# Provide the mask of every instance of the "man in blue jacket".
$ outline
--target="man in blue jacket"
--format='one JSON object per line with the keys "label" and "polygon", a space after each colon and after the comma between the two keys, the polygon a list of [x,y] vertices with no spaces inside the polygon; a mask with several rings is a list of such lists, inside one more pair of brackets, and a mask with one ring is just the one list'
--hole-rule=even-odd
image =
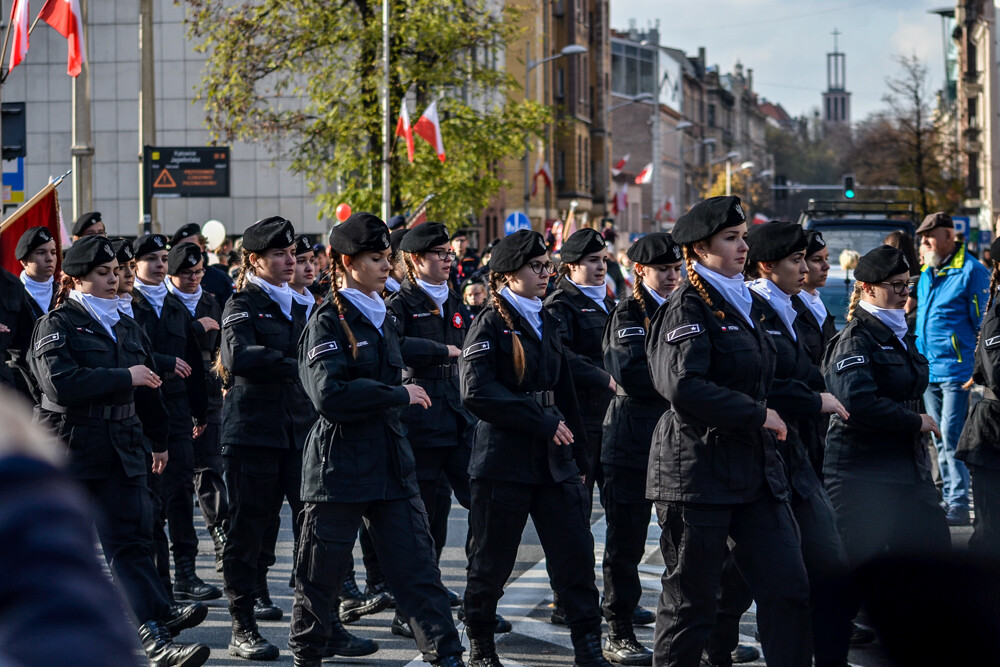
{"label": "man in blue jacket", "polygon": [[963,244],[956,241],[953,219],[946,213],[939,212],[928,215],[916,231],[920,238],[926,264],[917,285],[918,308],[916,332],[918,349],[929,361],[929,384],[924,396],[927,412],[939,423],[942,437],[935,439],[949,525],[967,525],[969,521],[969,474],[965,465],[954,456],[964,423],[968,401],[968,391],[961,386],[971,377],[978,334],[988,295],[990,276],[986,268],[971,255]]}

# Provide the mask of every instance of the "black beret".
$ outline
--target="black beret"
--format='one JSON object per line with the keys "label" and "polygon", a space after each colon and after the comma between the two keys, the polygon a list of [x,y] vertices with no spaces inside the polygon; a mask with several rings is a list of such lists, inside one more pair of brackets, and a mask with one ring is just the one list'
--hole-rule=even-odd
{"label": "black beret", "polygon": [[314,248],[309,237],[303,233],[295,237],[295,255],[301,255],[310,252],[314,252]]}
{"label": "black beret", "polygon": [[643,236],[630,246],[626,253],[627,257],[638,264],[647,265],[657,265],[672,264],[683,261],[683,253],[680,245],[675,242],[669,233],[661,232],[655,232]]}
{"label": "black beret", "polygon": [[435,222],[426,222],[415,227],[411,228],[400,243],[399,250],[410,253],[418,253],[425,252],[436,246],[448,243],[450,237],[447,228],[443,224]]}
{"label": "black beret", "polygon": [[330,233],[330,244],[334,251],[341,255],[350,256],[356,255],[362,252],[378,252],[390,248],[388,228],[382,220],[371,213],[359,212],[351,215],[347,220],[333,228]]}
{"label": "black beret", "polygon": [[185,270],[191,269],[203,260],[203,254],[199,245],[191,242],[184,242],[172,247],[169,252],[167,262],[167,273],[170,275],[176,275]]}
{"label": "black beret", "polygon": [[281,216],[272,216],[258,221],[248,227],[243,236],[243,249],[248,252],[259,253],[271,249],[282,249],[293,245],[295,233],[291,222]]}
{"label": "black beret", "polygon": [[916,234],[922,234],[940,228],[954,228],[953,218],[945,212],[935,212],[927,215],[916,230]]}
{"label": "black beret", "polygon": [[396,230],[402,227],[406,224],[406,218],[401,215],[395,215],[390,217],[387,223],[388,228],[391,230]]}
{"label": "black beret", "polygon": [[904,254],[899,250],[889,245],[883,245],[868,252],[859,259],[854,270],[854,276],[857,281],[868,283],[881,283],[891,276],[904,273],[909,274],[910,270]]}
{"label": "black beret", "polygon": [[408,234],[410,230],[406,228],[400,228],[398,229],[394,229],[390,234],[390,247],[393,255],[399,252],[401,243],[404,237]]}
{"label": "black beret", "polygon": [[822,233],[816,230],[806,230],[805,233],[807,242],[806,255],[808,257],[824,249],[827,245],[823,237]]}
{"label": "black beret", "polygon": [[740,198],[736,196],[716,196],[699,202],[677,220],[672,230],[673,240],[682,245],[688,245],[708,238],[726,228],[733,227],[746,222],[746,216],[740,204]]}
{"label": "black beret", "polygon": [[560,259],[566,263],[575,263],[587,255],[605,250],[607,246],[604,238],[595,230],[588,228],[582,228],[571,235],[563,244],[560,251]]}
{"label": "black beret", "polygon": [[541,234],[532,230],[521,229],[503,238],[493,247],[488,265],[490,270],[497,273],[510,273],[518,270],[533,258],[545,254],[547,249]]}
{"label": "black beret", "polygon": [[197,235],[201,235],[201,226],[196,223],[188,223],[175,232],[170,241],[171,245],[172,246],[180,242],[182,239]]}
{"label": "black beret", "polygon": [[147,254],[155,252],[167,250],[168,240],[166,236],[161,234],[144,234],[136,239],[133,243],[133,249],[137,259],[142,257]]}
{"label": "black beret", "polygon": [[799,224],[786,221],[773,221],[753,226],[749,229],[746,241],[749,247],[747,254],[747,260],[749,263],[775,261],[783,259],[798,251],[806,250],[808,243],[802,228]]}
{"label": "black beret", "polygon": [[30,253],[40,246],[53,240],[51,233],[46,227],[31,227],[22,234],[16,245],[15,252],[15,258],[22,261],[26,259]]}
{"label": "black beret", "polygon": [[135,254],[131,242],[127,239],[123,238],[119,238],[112,241],[112,246],[120,266],[127,263],[135,258]]}
{"label": "black beret", "polygon": [[71,232],[75,236],[79,236],[88,228],[94,224],[102,221],[101,212],[93,212],[85,213],[78,217],[73,226]]}
{"label": "black beret", "polygon": [[64,274],[73,277],[81,277],[85,276],[98,266],[116,260],[116,254],[109,239],[103,236],[89,235],[82,238],[74,243],[67,251],[62,262],[62,270]]}

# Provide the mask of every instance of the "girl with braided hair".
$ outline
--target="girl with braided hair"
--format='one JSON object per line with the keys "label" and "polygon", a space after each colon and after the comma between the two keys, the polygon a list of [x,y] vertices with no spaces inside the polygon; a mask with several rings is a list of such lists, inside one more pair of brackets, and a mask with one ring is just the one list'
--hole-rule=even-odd
{"label": "girl with braided hair", "polygon": [[666,401],[658,394],[651,381],[645,346],[650,317],[679,285],[683,258],[681,249],[668,233],[652,233],[641,238],[628,249],[627,256],[635,265],[632,295],[620,301],[612,311],[603,332],[604,365],[619,387],[604,417],[600,459],[604,472],[602,496],[608,526],[604,556],[604,591],[603,612],[611,630],[603,651],[612,661],[627,664],[650,664],[653,653],[636,640],[633,625],[654,622],[653,613],[638,606],[642,591],[637,568],[644,552],[652,502],[645,499],[645,478],[651,440],[656,423],[667,407]]}
{"label": "girl with braided hair", "polygon": [[465,620],[471,647],[469,667],[499,667],[494,640],[497,602],[515,563],[522,532],[530,514],[547,558],[553,588],[563,602],[578,666],[608,667],[600,645],[600,615],[594,573],[594,543],[587,518],[590,501],[580,474],[585,436],[571,373],[554,318],[540,301],[553,270],[542,235],[531,230],[520,230],[497,243],[490,257],[490,302],[472,323],[459,364],[463,404],[480,422],[475,429],[470,466],[471,492],[470,527],[474,535],[464,602]]}

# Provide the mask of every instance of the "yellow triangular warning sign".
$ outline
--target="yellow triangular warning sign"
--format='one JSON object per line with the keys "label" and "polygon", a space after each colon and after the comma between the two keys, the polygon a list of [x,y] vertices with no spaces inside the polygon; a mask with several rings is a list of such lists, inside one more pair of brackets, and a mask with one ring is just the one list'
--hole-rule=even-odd
{"label": "yellow triangular warning sign", "polygon": [[166,168],[163,168],[161,172],[153,183],[153,188],[169,188],[176,187],[176,183]]}

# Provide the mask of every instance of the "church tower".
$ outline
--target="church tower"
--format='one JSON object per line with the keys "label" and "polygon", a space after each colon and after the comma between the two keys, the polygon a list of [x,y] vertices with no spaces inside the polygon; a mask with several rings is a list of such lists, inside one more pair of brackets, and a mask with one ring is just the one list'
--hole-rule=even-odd
{"label": "church tower", "polygon": [[850,99],[851,93],[846,90],[846,54],[839,52],[837,38],[841,34],[836,28],[833,33],[834,39],[834,51],[827,54],[827,71],[828,85],[827,89],[823,94],[823,120],[829,124],[841,124],[850,126]]}

